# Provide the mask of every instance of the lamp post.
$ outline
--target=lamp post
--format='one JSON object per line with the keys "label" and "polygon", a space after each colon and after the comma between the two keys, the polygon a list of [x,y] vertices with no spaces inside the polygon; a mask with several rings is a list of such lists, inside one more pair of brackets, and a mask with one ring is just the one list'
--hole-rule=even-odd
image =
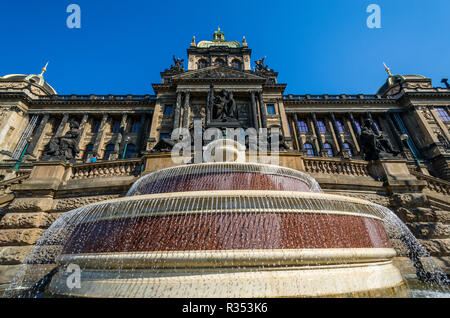
{"label": "lamp post", "polygon": [[27,150],[30,143],[31,143],[32,139],[31,137],[28,137],[26,141],[28,141],[27,142],[20,156],[15,164],[13,168],[15,170],[19,170],[20,166],[20,165],[25,154]]}
{"label": "lamp post", "polygon": [[129,142],[130,138],[129,136],[126,136],[124,140],[125,142],[124,150],[123,151],[122,156],[122,160],[125,159],[127,147]]}
{"label": "lamp post", "polygon": [[405,145],[406,143],[406,147],[410,150],[414,157],[414,161],[416,165],[416,166],[420,167],[420,163],[418,159],[415,155],[410,146],[408,142],[409,136],[408,134],[402,134],[401,136],[400,134],[400,139]]}

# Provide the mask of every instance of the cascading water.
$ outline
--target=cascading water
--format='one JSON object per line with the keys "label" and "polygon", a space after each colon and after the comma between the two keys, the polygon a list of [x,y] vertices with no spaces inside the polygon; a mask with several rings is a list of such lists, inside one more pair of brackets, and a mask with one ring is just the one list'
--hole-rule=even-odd
{"label": "cascading water", "polygon": [[[418,257],[426,256],[424,249],[399,219],[389,209],[360,199],[324,194],[315,180],[304,173],[283,167],[251,163],[210,163],[182,166],[161,170],[143,177],[132,186],[126,197],[82,207],[66,213],[56,220],[43,235],[27,257],[5,296],[43,296],[132,297],[234,297],[351,296],[391,297],[408,295],[407,287],[399,271],[392,263],[395,252],[390,245],[388,235],[402,238]],[[437,268],[427,265],[425,273],[433,284],[445,285],[446,281]]]}

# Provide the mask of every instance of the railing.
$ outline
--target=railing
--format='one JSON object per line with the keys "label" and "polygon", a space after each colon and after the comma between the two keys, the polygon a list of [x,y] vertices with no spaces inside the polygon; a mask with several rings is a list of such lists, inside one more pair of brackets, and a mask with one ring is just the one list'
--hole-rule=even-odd
{"label": "railing", "polygon": [[85,164],[79,164],[75,165],[71,168],[72,172],[69,179],[75,180],[96,178],[109,177],[132,176],[139,176],[141,173],[143,163],[142,159],[134,159],[130,160],[126,160],[110,161],[100,162]]}
{"label": "railing", "polygon": [[368,169],[368,162],[359,160],[347,160],[320,158],[304,158],[304,164],[306,172],[310,173],[325,174],[343,175],[356,176],[365,176],[370,177]]}
{"label": "railing", "polygon": [[388,99],[392,98],[390,96],[382,97],[380,96],[382,95],[370,95],[366,94],[350,95],[343,94],[339,95],[326,95],[328,94],[320,95],[312,95],[308,94],[304,95],[298,95],[288,94],[290,95],[285,95],[283,96],[283,100],[287,101],[298,100],[328,100],[326,99],[333,100],[361,100],[359,99],[365,100],[380,99],[385,98],[383,99]]}
{"label": "railing", "polygon": [[30,177],[30,172],[20,172],[19,174],[19,171],[16,174],[18,175],[14,178],[6,180],[0,182],[0,195],[8,193],[11,186],[15,184],[21,183],[24,180]]}
{"label": "railing", "polygon": [[417,179],[426,181],[428,183],[425,187],[425,189],[445,195],[449,195],[450,193],[450,182],[437,178],[423,174],[414,170],[410,168],[410,173],[416,177]]}
{"label": "railing", "polygon": [[94,100],[109,101],[138,101],[153,100],[157,97],[154,95],[50,95],[48,96],[39,96],[38,100],[61,101],[69,101],[73,100],[84,101]]}

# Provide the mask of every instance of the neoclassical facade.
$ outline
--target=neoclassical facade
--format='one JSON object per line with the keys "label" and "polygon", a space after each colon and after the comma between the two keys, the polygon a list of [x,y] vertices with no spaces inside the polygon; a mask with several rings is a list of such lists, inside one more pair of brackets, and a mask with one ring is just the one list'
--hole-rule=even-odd
{"label": "neoclassical facade", "polygon": [[[132,183],[141,176],[156,170],[174,165],[170,155],[172,131],[176,128],[192,129],[195,120],[200,120],[203,128],[279,129],[285,146],[278,152],[280,165],[304,171],[315,177],[325,192],[361,197],[393,209],[423,243],[439,263],[448,270],[450,257],[450,201],[447,196],[450,192],[450,89],[444,80],[444,87],[433,86],[430,79],[419,75],[393,75],[388,71],[387,81],[372,95],[301,95],[285,94],[286,84],[277,82],[278,73],[264,64],[264,59],[253,62],[247,42],[227,41],[221,29],[214,33],[212,41],[192,41],[187,51],[187,61],[175,58],[172,66],[161,73],[161,82],[153,84],[154,95],[58,95],[42,75],[6,75],[0,79],[0,284],[6,284],[44,230],[62,213],[86,204],[124,195]],[[372,121],[371,129],[390,143],[396,156],[367,161],[361,142],[361,130],[368,118]],[[73,158],[52,159],[52,142],[65,139],[74,121],[78,125],[70,142]],[[400,256],[405,256],[401,244],[392,237],[392,243]],[[95,153],[98,161],[90,162]]]}

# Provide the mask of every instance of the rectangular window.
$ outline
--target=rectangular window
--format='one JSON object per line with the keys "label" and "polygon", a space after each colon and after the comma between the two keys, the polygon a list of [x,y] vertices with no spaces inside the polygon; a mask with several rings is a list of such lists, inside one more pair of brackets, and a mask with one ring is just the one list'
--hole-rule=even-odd
{"label": "rectangular window", "polygon": [[170,135],[167,133],[161,133],[160,135],[160,139],[170,139]]}
{"label": "rectangular window", "polygon": [[171,116],[173,113],[173,106],[171,105],[165,105],[163,114],[167,116]]}
{"label": "rectangular window", "polygon": [[344,132],[344,127],[341,121],[340,120],[336,120],[336,125],[338,129],[339,132]]}
{"label": "rectangular window", "polygon": [[120,132],[120,128],[121,122],[120,120],[113,120],[112,127],[112,132],[114,133],[118,133]]}
{"label": "rectangular window", "polygon": [[271,104],[269,105],[267,105],[267,114],[271,115],[275,115],[276,114],[275,111],[275,106]]}
{"label": "rectangular window", "polygon": [[309,131],[308,126],[306,120],[299,120],[298,123],[298,125],[300,132],[305,132],[305,133]]}
{"label": "rectangular window", "polygon": [[320,133],[321,132],[326,132],[327,130],[325,125],[323,121],[324,120],[317,120],[317,125]]}
{"label": "rectangular window", "polygon": [[435,109],[440,119],[444,122],[450,122],[450,117],[447,111],[444,107],[436,107]]}

